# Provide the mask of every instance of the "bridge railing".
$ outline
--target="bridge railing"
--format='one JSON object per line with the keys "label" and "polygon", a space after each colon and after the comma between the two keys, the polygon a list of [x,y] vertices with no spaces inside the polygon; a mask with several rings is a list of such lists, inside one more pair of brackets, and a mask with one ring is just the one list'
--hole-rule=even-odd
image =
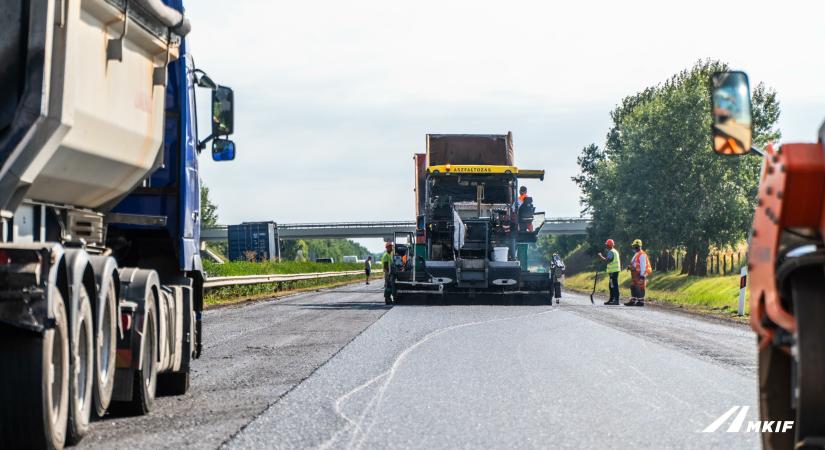
{"label": "bridge railing", "polygon": [[281,224],[276,225],[280,229],[309,229],[318,228],[325,229],[346,228],[378,228],[415,226],[416,225],[414,221],[384,221],[382,222],[342,222],[320,223],[303,223]]}

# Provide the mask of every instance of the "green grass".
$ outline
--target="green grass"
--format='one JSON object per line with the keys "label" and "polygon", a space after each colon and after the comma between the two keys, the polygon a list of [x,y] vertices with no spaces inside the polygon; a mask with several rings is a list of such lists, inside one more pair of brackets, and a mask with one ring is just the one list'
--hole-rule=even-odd
{"label": "green grass", "polygon": [[257,262],[235,261],[218,264],[211,261],[203,260],[204,267],[209,277],[251,275],[278,274],[286,274],[343,271],[360,270],[364,269],[363,263],[325,263],[286,261],[278,262]]}
{"label": "green grass", "polygon": [[[736,314],[738,302],[739,288],[739,275],[701,277],[682,275],[677,272],[655,272],[650,276],[646,292],[646,298],[656,301],[669,303],[690,308],[726,314]],[[594,272],[583,272],[565,278],[565,287],[588,293],[592,291],[593,287]],[[622,299],[628,298],[630,294],[630,274],[626,271],[622,271],[619,278]],[[608,293],[608,276],[604,273],[600,273],[596,291],[604,294]],[[746,293],[746,302],[745,313],[748,313],[747,301],[749,297]]]}
{"label": "green grass", "polygon": [[[358,274],[319,279],[224,287],[207,290],[204,303],[208,306],[233,303],[260,298],[270,298],[305,290],[324,288],[364,280],[363,272]],[[285,274],[363,270],[363,263],[325,263],[288,261],[278,262],[254,262],[236,261],[219,264],[204,259],[204,267],[209,277],[275,274]],[[372,279],[380,278],[381,269],[374,265]]]}
{"label": "green grass", "polygon": [[303,291],[326,288],[364,281],[364,274],[318,279],[247,285],[222,287],[208,290],[205,296],[205,303],[206,307],[237,303],[249,300],[268,298],[274,298]]}

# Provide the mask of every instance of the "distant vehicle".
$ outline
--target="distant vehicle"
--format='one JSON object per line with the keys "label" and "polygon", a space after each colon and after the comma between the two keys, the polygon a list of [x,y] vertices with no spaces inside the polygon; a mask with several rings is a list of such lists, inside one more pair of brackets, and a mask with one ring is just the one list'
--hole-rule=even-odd
{"label": "distant vehicle", "polygon": [[512,134],[501,135],[427,134],[427,154],[415,154],[417,229],[415,233],[395,233],[395,253],[389,282],[385,292],[385,302],[390,303],[406,296],[447,296],[457,298],[487,297],[501,300],[530,299],[552,303],[552,283],[547,274],[528,271],[528,245],[535,242],[544,222],[544,213],[536,212],[530,197],[519,203],[519,181],[523,179],[544,179],[544,171],[521,169],[513,165]]}
{"label": "distant vehicle", "polygon": [[359,260],[357,256],[351,255],[346,255],[348,256],[343,256],[343,262],[346,263],[355,263],[359,262]]}
{"label": "distant vehicle", "polygon": [[332,257],[328,258],[316,258],[315,262],[320,263],[334,263],[334,258],[330,258]]}
{"label": "distant vehicle", "polygon": [[[195,66],[185,38],[190,26],[179,0],[87,1],[64,2],[2,0],[0,99],[0,380],[0,448],[58,448],[78,442],[88,431],[91,417],[104,416],[111,403],[131,415],[147,414],[157,393],[182,395],[189,389],[190,361],[200,356],[202,348],[201,318],[204,276],[200,250],[198,154],[210,140],[213,161],[234,160],[235,144],[226,138],[233,133],[233,91],[217,84]],[[194,94],[197,86],[211,90],[209,137],[199,139]]]}

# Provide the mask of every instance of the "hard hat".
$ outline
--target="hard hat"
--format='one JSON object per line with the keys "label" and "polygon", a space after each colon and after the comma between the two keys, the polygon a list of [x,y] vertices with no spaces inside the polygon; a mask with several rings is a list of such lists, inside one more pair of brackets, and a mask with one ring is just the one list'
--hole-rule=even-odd
{"label": "hard hat", "polygon": [[636,239],[632,242],[632,246],[636,246],[641,247],[643,246],[642,241],[640,239]]}
{"label": "hard hat", "polygon": [[394,245],[390,242],[388,242],[385,244],[385,248],[392,248],[393,246]]}
{"label": "hard hat", "polygon": [[605,247],[606,245],[609,249],[610,248],[614,247],[615,244],[613,240],[611,239],[607,239],[605,242]]}

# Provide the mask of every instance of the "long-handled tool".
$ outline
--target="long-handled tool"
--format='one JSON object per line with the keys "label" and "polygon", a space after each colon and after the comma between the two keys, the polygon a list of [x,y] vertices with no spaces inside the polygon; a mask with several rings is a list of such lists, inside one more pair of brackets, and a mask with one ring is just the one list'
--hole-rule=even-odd
{"label": "long-handled tool", "polygon": [[596,271],[594,278],[594,281],[593,290],[590,296],[591,305],[592,303],[595,307],[594,296],[595,292],[598,278],[599,271]]}

